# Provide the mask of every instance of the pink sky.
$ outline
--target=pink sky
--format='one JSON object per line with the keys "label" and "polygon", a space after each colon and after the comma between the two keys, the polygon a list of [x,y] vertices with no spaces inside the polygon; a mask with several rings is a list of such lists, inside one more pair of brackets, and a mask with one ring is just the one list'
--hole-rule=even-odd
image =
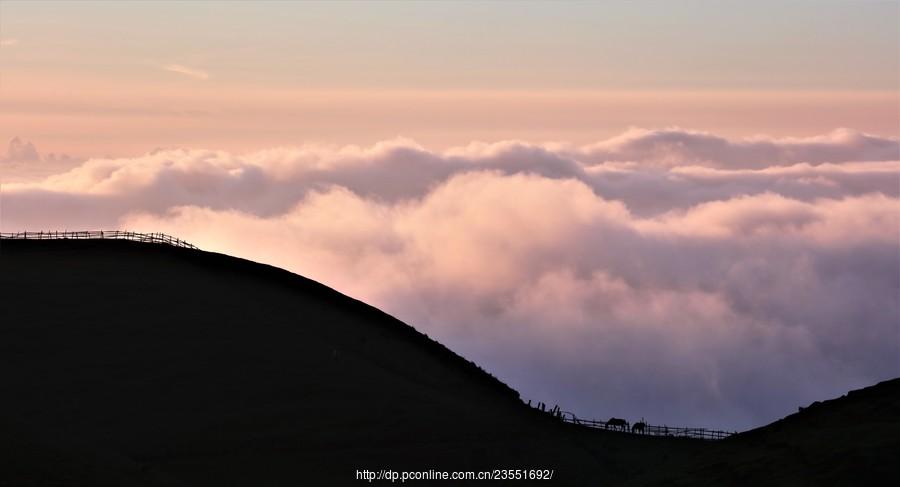
{"label": "pink sky", "polygon": [[449,3],[254,2],[10,2],[0,8],[0,141],[19,136],[38,144],[43,151],[78,156],[135,156],[159,147],[206,147],[241,152],[301,143],[370,144],[401,135],[437,150],[478,140],[489,142],[510,139],[588,143],[615,135],[630,127],[660,128],[676,126],[726,135],[810,136],[845,127],[886,136],[898,133],[900,66],[896,55],[898,6],[893,2],[831,2],[803,3],[763,2],[733,7],[715,2],[662,3],[649,8],[628,2],[582,3],[560,8],[540,1],[519,6],[513,16],[502,3]]}
{"label": "pink sky", "polygon": [[615,135],[628,127],[685,127],[734,136],[761,134],[781,136],[811,136],[844,126],[882,135],[896,133],[899,93],[887,91],[548,91],[339,90],[333,91],[230,86],[189,78],[160,82],[115,83],[71,77],[57,80],[13,74],[4,76],[0,93],[0,139],[22,136],[39,144],[45,152],[63,153],[78,157],[136,155],[161,147],[208,147],[240,152],[312,142],[330,144],[368,144],[395,137],[408,137],[437,150],[478,140],[489,142],[511,139],[589,143]]}

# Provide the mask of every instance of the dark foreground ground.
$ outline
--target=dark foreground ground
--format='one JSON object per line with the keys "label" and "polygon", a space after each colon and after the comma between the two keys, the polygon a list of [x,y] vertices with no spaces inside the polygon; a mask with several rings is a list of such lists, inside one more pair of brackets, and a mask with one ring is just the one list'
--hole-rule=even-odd
{"label": "dark foreground ground", "polygon": [[555,479],[543,485],[862,485],[900,476],[895,458],[900,450],[900,380],[890,381],[813,407],[765,427],[720,442],[648,437],[584,429],[556,421],[521,404],[517,393],[469,362],[388,315],[312,281],[282,270],[227,256],[159,245],[120,241],[3,241],[0,251],[0,486],[260,486],[359,485],[356,470],[488,470],[500,468],[553,468]]}

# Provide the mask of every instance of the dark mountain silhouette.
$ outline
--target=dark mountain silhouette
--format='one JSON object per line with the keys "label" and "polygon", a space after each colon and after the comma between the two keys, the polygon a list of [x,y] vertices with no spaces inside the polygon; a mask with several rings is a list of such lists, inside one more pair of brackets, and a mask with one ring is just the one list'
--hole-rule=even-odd
{"label": "dark mountain silhouette", "polygon": [[671,465],[666,468],[649,470],[627,485],[780,485],[894,485],[900,477],[900,462],[896,461],[900,453],[900,379],[893,379],[863,389],[852,391],[839,398],[815,403],[769,425],[745,432],[711,444],[679,465]]}
{"label": "dark mountain silhouette", "polygon": [[197,486],[359,485],[355,470],[487,470],[499,468],[553,468],[556,485],[698,483],[707,478],[730,481],[735,470],[767,484],[800,479],[818,469],[814,478],[846,481],[862,467],[875,474],[884,473],[882,448],[898,446],[898,381],[892,381],[810,409],[763,428],[718,443],[591,430],[563,423],[524,405],[515,391],[470,362],[394,318],[313,281],[280,269],[214,253],[139,242],[101,240],[1,241],[0,250],[0,486],[102,485]]}

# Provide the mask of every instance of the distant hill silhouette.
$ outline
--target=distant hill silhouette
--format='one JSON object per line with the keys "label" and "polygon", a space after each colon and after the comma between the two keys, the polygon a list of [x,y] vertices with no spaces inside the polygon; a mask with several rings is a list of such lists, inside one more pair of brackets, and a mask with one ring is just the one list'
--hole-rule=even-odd
{"label": "distant hill silhouette", "polygon": [[881,449],[898,447],[898,381],[889,382],[809,409],[768,426],[717,443],[590,430],[561,423],[522,404],[516,392],[469,361],[385,313],[300,276],[272,267],[215,253],[127,241],[1,241],[0,248],[0,486],[92,485],[196,486],[361,485],[355,470],[476,470],[502,468],[553,468],[557,485],[694,484],[708,478],[730,483],[739,472],[769,486],[814,475],[816,480],[846,482],[863,470],[873,475],[887,472]]}
{"label": "distant hill silhouette", "polygon": [[718,442],[681,464],[650,471],[626,484],[629,485],[772,485],[895,485],[900,477],[900,397],[900,379],[892,379],[864,389],[852,391],[839,398],[815,403],[769,425],[739,434]]}

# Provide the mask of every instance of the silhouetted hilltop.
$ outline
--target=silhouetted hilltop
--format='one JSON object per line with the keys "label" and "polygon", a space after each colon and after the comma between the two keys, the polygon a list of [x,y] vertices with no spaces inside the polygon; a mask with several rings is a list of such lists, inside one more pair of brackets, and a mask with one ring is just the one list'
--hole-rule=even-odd
{"label": "silhouetted hilltop", "polygon": [[789,416],[765,426],[736,435],[712,445],[681,465],[674,465],[665,469],[651,470],[644,476],[634,480],[630,485],[786,485],[891,485],[900,479],[900,469],[897,459],[900,454],[900,379],[892,379],[864,389],[852,391],[839,398],[814,403]]}
{"label": "silhouetted hilltop", "polygon": [[808,409],[765,427],[720,442],[650,437],[593,430],[559,422],[522,404],[516,392],[473,364],[396,319],[315,282],[277,268],[219,254],[155,244],[107,240],[1,240],[0,249],[0,486],[187,486],[361,485],[355,470],[432,470],[553,469],[556,485],[753,484],[797,485],[807,478],[831,484],[896,472],[886,458],[898,448],[898,381],[890,381]]}
{"label": "silhouetted hilltop", "polygon": [[0,485],[261,485],[357,484],[355,470],[552,468],[565,485],[626,478],[643,468],[630,449],[644,440],[568,427],[521,404],[517,393],[470,362],[383,312],[287,271],[215,253],[128,241],[74,240],[31,241],[3,240],[0,244],[0,375],[4,394],[0,406],[0,433],[5,439],[0,456]]}

